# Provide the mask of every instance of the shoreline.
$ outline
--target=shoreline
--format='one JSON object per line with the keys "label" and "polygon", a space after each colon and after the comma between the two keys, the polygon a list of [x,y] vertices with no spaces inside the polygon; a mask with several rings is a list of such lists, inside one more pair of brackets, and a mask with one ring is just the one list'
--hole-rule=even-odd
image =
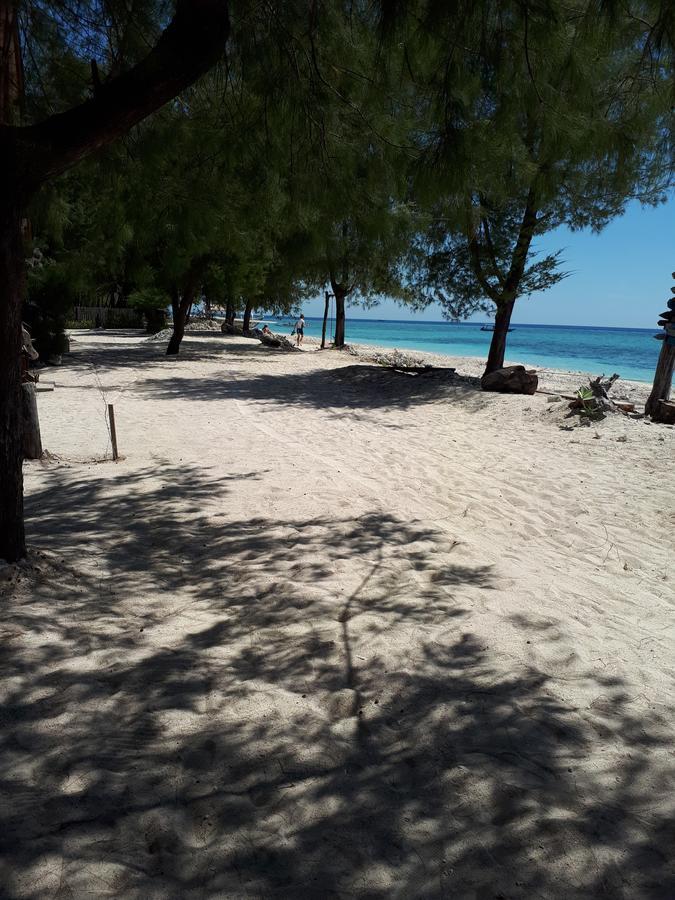
{"label": "shoreline", "polygon": [[[347,343],[344,352],[364,361],[376,361],[380,358],[396,354],[411,361],[438,366],[453,366],[460,376],[480,379],[485,365],[485,358],[478,357],[433,353],[372,344]],[[563,370],[544,366],[540,367],[524,363],[514,359],[506,358],[505,365],[523,365],[528,369],[535,369],[539,378],[539,390],[558,392],[563,391],[573,392],[600,373],[572,370]],[[643,404],[649,395],[652,383],[620,377],[612,397],[616,399],[624,399]],[[305,335],[304,344],[312,346],[314,350],[318,349],[319,339]]]}

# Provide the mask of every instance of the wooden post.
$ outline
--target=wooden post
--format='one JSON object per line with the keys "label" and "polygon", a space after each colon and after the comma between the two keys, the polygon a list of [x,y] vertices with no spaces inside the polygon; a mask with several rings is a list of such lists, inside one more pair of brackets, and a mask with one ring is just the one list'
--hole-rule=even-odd
{"label": "wooden post", "polygon": [[108,404],[108,414],[112,448],[113,461],[118,460],[118,452],[116,432],[114,412],[113,404]]}
{"label": "wooden post", "polygon": [[[671,298],[667,302],[668,309],[660,315],[659,322],[663,323],[664,333],[655,336],[663,341],[657,364],[652,390],[645,406],[645,413],[651,416],[654,421],[662,421],[662,409],[667,410],[660,401],[669,401],[673,374],[675,367],[675,298]],[[670,291],[675,294],[675,286]],[[671,275],[675,279],[675,271]]]}
{"label": "wooden post", "polygon": [[43,456],[35,384],[25,382],[22,386],[22,431],[23,459],[39,459]]}

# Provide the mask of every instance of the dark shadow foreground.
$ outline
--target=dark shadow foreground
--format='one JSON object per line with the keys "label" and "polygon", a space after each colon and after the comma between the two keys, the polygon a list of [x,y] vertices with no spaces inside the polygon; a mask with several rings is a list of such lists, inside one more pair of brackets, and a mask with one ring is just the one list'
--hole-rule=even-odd
{"label": "dark shadow foreground", "polygon": [[[0,764],[0,882],[6,897],[220,898],[224,897],[343,898],[672,898],[675,827],[662,802],[674,784],[666,753],[672,724],[645,710],[639,716],[619,680],[598,681],[599,708],[577,710],[565,702],[542,673],[496,656],[472,630],[467,596],[489,600],[498,584],[491,566],[465,568],[453,562],[453,548],[436,529],[377,513],[358,519],[216,521],[201,514],[201,500],[228,492],[228,480],[166,467],[162,489],[151,487],[145,473],[122,480],[100,470],[81,482],[54,470],[47,489],[29,497],[29,534],[42,551],[4,587]],[[361,584],[344,595],[333,593],[343,564],[361,567]],[[78,552],[62,557],[73,538],[60,532],[65,507],[78,526]],[[102,564],[81,574],[77,559],[93,551]],[[187,508],[189,523],[177,520]]]}

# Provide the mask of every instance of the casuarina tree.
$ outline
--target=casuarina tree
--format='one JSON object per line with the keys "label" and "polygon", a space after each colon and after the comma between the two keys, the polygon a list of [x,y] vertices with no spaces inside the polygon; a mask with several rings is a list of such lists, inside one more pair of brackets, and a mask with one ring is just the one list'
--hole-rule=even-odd
{"label": "casuarina tree", "polygon": [[411,71],[420,100],[420,162],[416,174],[417,192],[430,211],[431,225],[427,233],[426,286],[440,292],[450,308],[470,312],[486,302],[494,304],[496,316],[486,373],[503,366],[509,324],[517,297],[553,286],[562,276],[557,266],[558,254],[536,257],[536,237],[560,226],[600,230],[633,199],[652,204],[663,200],[672,181],[672,51],[661,6],[648,2],[629,9],[617,4],[600,16],[592,3],[552,3],[543,4],[503,3],[482,10],[466,8],[464,41],[447,44],[448,14],[435,9],[433,35],[426,23],[426,40],[412,56]]}

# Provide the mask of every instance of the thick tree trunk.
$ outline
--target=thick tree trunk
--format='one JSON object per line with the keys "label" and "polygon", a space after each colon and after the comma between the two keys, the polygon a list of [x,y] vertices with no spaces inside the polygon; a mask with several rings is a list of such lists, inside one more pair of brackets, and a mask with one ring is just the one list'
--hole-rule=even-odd
{"label": "thick tree trunk", "polygon": [[226,306],[226,310],[225,321],[228,326],[233,327],[236,314],[236,310],[233,302],[228,299]]}
{"label": "thick tree trunk", "polygon": [[20,357],[22,344],[21,325],[21,307],[24,277],[21,232],[21,209],[19,203],[8,203],[5,197],[0,208],[0,558],[13,562],[23,557],[26,551],[23,517],[22,440],[22,402]]}
{"label": "thick tree trunk", "polygon": [[346,318],[345,311],[345,302],[346,292],[336,285],[334,288],[335,300],[335,330],[334,347],[341,349],[345,346],[345,322]]}
{"label": "thick tree trunk", "polygon": [[484,374],[488,374],[498,369],[503,367],[506,349],[507,336],[515,301],[511,300],[500,303],[497,307],[497,310],[489,353]]}
{"label": "thick tree trunk", "polygon": [[253,299],[247,299],[245,306],[243,318],[243,324],[242,329],[244,334],[249,331],[253,305]]}
{"label": "thick tree trunk", "polygon": [[645,414],[652,416],[659,415],[659,400],[669,400],[671,391],[673,374],[675,366],[675,346],[668,346],[664,339],[658,359],[652,390],[645,406]]}

